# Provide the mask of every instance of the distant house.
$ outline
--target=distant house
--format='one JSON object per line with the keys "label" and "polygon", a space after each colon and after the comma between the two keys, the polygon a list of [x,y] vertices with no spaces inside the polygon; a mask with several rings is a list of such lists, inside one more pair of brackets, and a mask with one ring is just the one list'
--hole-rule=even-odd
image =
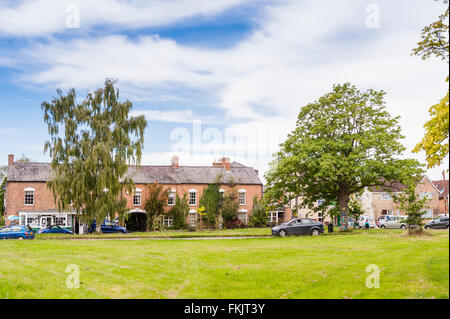
{"label": "distant house", "polygon": [[[229,191],[228,181],[233,180],[236,185],[239,203],[238,217],[244,224],[248,224],[252,209],[252,203],[255,196],[260,199],[262,195],[262,184],[257,170],[235,162],[230,162],[230,158],[223,158],[209,166],[179,166],[178,156],[174,156],[170,165],[152,166],[142,165],[137,168],[133,166],[129,168],[128,177],[132,177],[136,186],[135,191],[130,194],[126,192],[124,196],[128,203],[128,213],[133,216],[135,230],[145,230],[145,224],[146,213],[144,209],[144,205],[148,195],[147,185],[157,182],[169,190],[169,196],[165,210],[169,210],[175,203],[176,194],[182,197],[185,193],[189,199],[190,211],[185,221],[190,225],[195,226],[198,222],[198,215],[199,201],[205,187],[214,182],[220,177],[221,192]],[[50,163],[22,163],[14,162],[14,156],[10,155],[8,161],[8,168],[6,192],[6,219],[10,216],[18,216],[20,224],[29,225],[35,229],[42,228],[51,224],[73,229],[77,232],[81,228],[73,211],[67,211],[59,213],[53,199],[53,193],[45,186],[51,171]],[[164,222],[169,228],[173,221],[167,218]]]}
{"label": "distant house", "polygon": [[439,191],[440,192],[439,199],[439,210],[440,214],[443,214],[448,215],[449,211],[449,181],[447,180],[440,180],[438,181],[433,181],[433,182]]}
{"label": "distant house", "polygon": [[[403,215],[406,213],[400,211],[398,205],[394,202],[393,195],[402,193],[406,187],[406,185],[399,183],[393,183],[388,186],[378,187],[367,187],[361,197],[362,207],[366,215],[370,216],[376,219],[383,215]],[[431,181],[429,177],[425,175],[416,183],[416,192],[420,198],[427,198],[429,199],[423,211],[423,217],[427,219],[433,218],[439,215],[440,211],[439,206],[439,200],[440,192],[436,185]]]}
{"label": "distant house", "polygon": [[[393,183],[389,185],[381,187],[367,187],[362,194],[357,198],[361,205],[365,215],[376,219],[383,215],[404,215],[405,213],[400,211],[397,204],[394,202],[393,195],[403,193],[406,185],[399,183]],[[277,224],[285,222],[295,217],[302,218],[311,218],[318,221],[324,222],[331,222],[332,220],[326,212],[317,212],[307,208],[302,208],[296,209],[301,203],[302,199],[299,197],[291,200],[288,205],[280,207],[269,212],[269,222],[273,224]],[[429,200],[423,212],[423,218],[430,219],[436,217],[443,212],[443,193],[435,182],[431,181],[428,176],[424,176],[416,183],[416,191],[420,198],[427,197]],[[321,204],[319,200],[315,205],[315,208]],[[447,203],[448,201],[448,190],[447,192]],[[335,219],[334,223],[338,222]]]}

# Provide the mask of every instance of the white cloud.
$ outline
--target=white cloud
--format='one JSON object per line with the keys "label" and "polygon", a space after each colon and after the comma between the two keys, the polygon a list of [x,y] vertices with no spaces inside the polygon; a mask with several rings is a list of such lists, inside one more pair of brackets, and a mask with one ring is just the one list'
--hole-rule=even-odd
{"label": "white cloud", "polygon": [[[409,6],[407,2],[375,1],[380,7],[380,29],[368,29],[365,25],[366,14],[364,2],[353,0],[346,1],[283,1],[268,5],[258,21],[258,28],[240,43],[230,49],[196,48],[179,44],[170,39],[161,39],[156,36],[143,36],[134,41],[124,36],[113,35],[97,38],[89,36],[67,41],[49,40],[46,44],[35,45],[18,54],[18,60],[31,61],[33,72],[24,67],[21,81],[66,88],[91,89],[100,86],[106,76],[119,78],[123,97],[128,91],[140,98],[154,101],[172,99],[192,104],[185,91],[195,90],[217,102],[210,107],[227,111],[228,118],[221,118],[230,130],[277,131],[283,136],[293,129],[299,108],[329,91],[334,83],[350,82],[362,89],[372,88],[386,91],[387,108],[394,115],[402,115],[401,125],[406,136],[407,156],[414,156],[423,161],[423,154],[413,155],[408,153],[423,134],[422,126],[428,116],[428,107],[439,100],[445,91],[445,67],[438,61],[424,61],[409,54],[420,36],[420,29],[438,16],[442,7],[438,2],[421,1]],[[169,10],[165,4],[157,3],[157,14],[149,9],[155,2],[145,8],[144,2],[135,2],[124,10],[137,10],[136,16],[114,13],[121,4],[116,0],[98,24],[107,22],[114,26],[129,25],[137,26],[153,22],[159,14],[168,23],[193,14],[207,14],[229,7],[224,0],[205,8],[189,4],[189,10]],[[253,160],[248,156],[235,155],[262,167],[269,160],[268,155],[277,150],[279,141],[268,141],[260,144],[243,142],[232,145],[224,142],[210,148],[226,153],[233,149],[249,151],[264,155]],[[151,111],[146,116],[163,121],[187,122],[193,119],[191,111]],[[176,1],[172,6],[186,7],[188,2]],[[236,119],[247,121],[241,124],[232,123]]]}
{"label": "white cloud", "polygon": [[144,115],[148,121],[152,122],[153,121],[165,122],[178,123],[190,123],[196,119],[192,110],[171,111],[147,110],[135,110],[137,111],[132,111],[132,115],[135,116]]}
{"label": "white cloud", "polygon": [[[155,0],[133,0],[129,1],[111,0],[57,0],[26,0],[18,2],[7,2],[0,5],[0,34],[15,36],[44,36],[67,31],[66,20],[71,17],[74,13],[79,14],[81,32],[88,31],[91,27],[102,26],[117,27],[133,29],[137,28],[168,25],[191,17],[200,16],[208,17],[249,1],[247,0],[175,0],[171,1]],[[76,6],[76,11],[72,10],[73,6]]]}

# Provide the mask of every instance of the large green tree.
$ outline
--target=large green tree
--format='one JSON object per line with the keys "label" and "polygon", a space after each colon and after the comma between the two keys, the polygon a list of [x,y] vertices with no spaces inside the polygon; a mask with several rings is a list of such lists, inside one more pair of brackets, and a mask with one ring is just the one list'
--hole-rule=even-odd
{"label": "large green tree", "polygon": [[[133,106],[129,100],[119,100],[119,91],[114,87],[115,81],[107,79],[103,87],[89,94],[81,103],[77,103],[76,92],[72,88],[65,96],[60,89],[51,103],[45,102],[41,104],[44,112],[44,119],[48,126],[50,140],[45,143],[45,152],[50,153],[52,174],[47,186],[53,191],[55,201],[60,211],[70,209],[75,210],[79,218],[85,222],[100,221],[107,217],[114,220],[116,212],[122,220],[126,207],[126,201],[122,196],[125,187],[130,193],[134,186],[132,179],[125,177],[129,165],[139,165],[141,159],[144,140],[144,133],[147,123],[144,116],[134,117],[129,114]],[[101,222],[97,222],[99,231]]]}
{"label": "large green tree", "polygon": [[[430,119],[424,124],[425,134],[423,138],[415,147],[413,151],[417,153],[423,150],[426,154],[426,158],[429,168],[441,165],[449,152],[449,93],[448,89],[446,95],[442,98],[440,102],[434,105],[429,109]],[[448,0],[442,0],[445,7],[444,12],[436,21],[427,26],[422,29],[421,40],[417,43],[417,47],[413,49],[412,54],[420,57],[424,60],[434,57],[446,61],[448,69],[449,59],[449,13]],[[448,83],[448,75],[446,80]]]}
{"label": "large green tree", "polygon": [[299,197],[303,199],[299,206],[313,208],[317,201],[322,200],[324,208],[337,202],[340,210],[343,228],[347,229],[348,205],[352,194],[360,193],[365,187],[385,185],[389,182],[402,181],[408,176],[421,170],[420,165],[416,160],[398,158],[405,149],[400,142],[403,137],[398,123],[399,117],[392,118],[385,109],[383,97],[385,92],[370,90],[363,92],[346,82],[342,85],[334,85],[332,91],[319,98],[319,100],[302,107],[298,116],[296,127],[288,136],[286,141],[281,144],[281,149],[276,155],[276,166],[266,174],[267,188],[265,194],[267,201],[286,204],[293,198]]}

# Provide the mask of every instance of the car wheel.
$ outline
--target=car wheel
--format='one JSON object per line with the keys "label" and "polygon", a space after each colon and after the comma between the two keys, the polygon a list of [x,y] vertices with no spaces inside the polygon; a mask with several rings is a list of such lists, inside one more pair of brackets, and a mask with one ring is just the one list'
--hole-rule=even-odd
{"label": "car wheel", "polygon": [[386,226],[385,225],[381,225],[380,228],[386,228]]}
{"label": "car wheel", "polygon": [[286,231],[284,230],[280,230],[278,233],[279,237],[286,237],[287,235]]}
{"label": "car wheel", "polygon": [[430,227],[429,226],[425,226],[424,229],[428,230]]}
{"label": "car wheel", "polygon": [[18,240],[24,240],[24,237],[22,236],[17,237]]}
{"label": "car wheel", "polygon": [[318,229],[313,229],[311,233],[312,236],[318,236],[320,233]]}
{"label": "car wheel", "polygon": [[401,229],[406,229],[406,225],[401,225]]}

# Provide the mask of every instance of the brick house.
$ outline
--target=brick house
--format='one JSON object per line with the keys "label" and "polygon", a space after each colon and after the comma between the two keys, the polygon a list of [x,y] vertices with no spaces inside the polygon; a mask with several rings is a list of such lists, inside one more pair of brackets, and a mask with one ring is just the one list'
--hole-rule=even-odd
{"label": "brick house", "polygon": [[[130,167],[127,174],[132,177],[136,187],[132,194],[123,193],[128,203],[128,214],[132,215],[131,219],[140,224],[136,230],[143,230],[145,214],[144,204],[148,195],[147,185],[158,182],[171,192],[165,210],[168,211],[175,203],[176,194],[182,197],[187,194],[190,206],[190,210],[187,220],[188,224],[193,226],[198,223],[198,215],[196,211],[199,207],[199,202],[204,188],[213,183],[220,177],[221,192],[227,192],[229,188],[228,183],[233,180],[239,195],[239,203],[238,218],[247,225],[251,214],[253,199],[255,195],[259,200],[262,195],[262,183],[258,176],[258,171],[254,169],[235,162],[230,162],[229,158],[223,158],[209,166],[179,166],[178,156],[173,156],[171,165],[161,166],[153,166],[143,165],[139,167]],[[46,183],[49,178],[51,169],[49,163],[22,163],[14,162],[14,155],[9,155],[8,161],[6,195],[6,219],[11,216],[17,216],[19,224],[28,224],[35,230],[53,224],[78,231],[80,227],[74,211],[59,212],[54,202],[52,192],[47,188]],[[165,223],[169,227],[172,221],[166,218]]]}
{"label": "brick house", "polygon": [[[399,183],[394,183],[388,187],[370,187],[365,190],[361,198],[363,210],[366,212],[365,215],[370,216],[376,219],[383,215],[403,215],[406,213],[400,211],[398,205],[395,203],[392,194],[401,194],[406,187],[406,185]],[[431,219],[439,215],[439,190],[426,174],[416,184],[416,192],[419,196],[421,198],[427,197],[429,199],[424,210],[424,218]]]}
{"label": "brick house", "polygon": [[448,215],[449,211],[449,181],[447,180],[440,180],[436,181],[433,181],[440,193],[439,198],[439,213],[442,214]]}
{"label": "brick house", "polygon": [[[382,215],[405,215],[398,208],[391,195],[401,193],[407,186],[400,183],[394,183],[388,187],[368,187],[358,199],[362,207],[365,216],[373,217],[375,220]],[[315,212],[306,208],[301,208],[295,211],[295,207],[301,203],[301,198],[294,198],[287,205],[269,213],[269,222],[273,224],[277,224],[285,222],[295,217],[302,218],[310,218],[324,223],[332,221],[329,215],[321,212]],[[430,199],[424,210],[424,217],[428,219],[434,218],[442,212],[443,202],[443,192],[437,187],[435,182],[431,181],[427,176],[423,176],[420,181],[417,182],[416,191],[421,198],[426,197]],[[318,202],[314,205],[317,207],[320,203]]]}

